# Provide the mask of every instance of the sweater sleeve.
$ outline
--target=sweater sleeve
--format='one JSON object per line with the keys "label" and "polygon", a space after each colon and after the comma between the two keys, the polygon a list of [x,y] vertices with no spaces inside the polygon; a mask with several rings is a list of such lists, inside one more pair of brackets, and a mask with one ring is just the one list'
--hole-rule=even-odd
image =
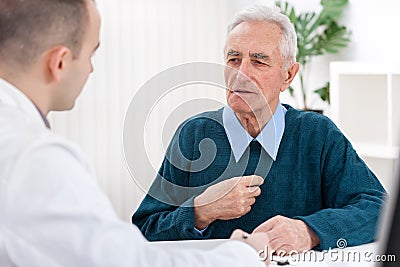
{"label": "sweater sleeve", "polygon": [[[148,195],[147,195],[141,204],[139,208],[132,217],[132,222],[139,227],[144,236],[150,241],[184,240],[197,239],[205,238],[194,230],[194,221],[193,208],[184,205],[177,207],[163,203]],[[189,205],[193,202],[193,198],[191,198],[184,204]]]}
{"label": "sweater sleeve", "polygon": [[189,183],[190,173],[197,156],[195,152],[195,136],[193,124],[189,122],[178,128],[167,150],[161,167],[148,193],[132,217],[132,223],[139,227],[145,237],[150,241],[171,240],[204,239],[209,237],[211,226],[201,234],[194,229],[194,198],[202,192],[197,192],[196,188],[191,188]]}
{"label": "sweater sleeve", "polygon": [[321,156],[322,194],[324,203],[324,209],[307,216],[300,216],[295,217],[304,221],[319,237],[321,241],[318,248],[323,250],[343,246],[337,242],[344,242],[349,246],[354,246],[374,241],[378,218],[386,193],[380,182],[377,178],[358,155],[346,138],[332,122],[328,122],[328,127],[323,146]]}

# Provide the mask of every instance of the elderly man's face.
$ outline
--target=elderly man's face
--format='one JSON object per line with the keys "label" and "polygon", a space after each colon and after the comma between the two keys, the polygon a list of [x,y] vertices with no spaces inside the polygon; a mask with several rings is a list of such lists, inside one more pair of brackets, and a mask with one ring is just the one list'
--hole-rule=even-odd
{"label": "elderly man's face", "polygon": [[282,30],[277,24],[264,22],[243,22],[234,28],[227,37],[225,52],[226,67],[225,68],[225,82],[228,90],[226,95],[229,106],[237,113],[241,114],[259,112],[264,112],[270,109],[274,111],[279,101],[279,94],[289,86],[288,79],[288,73],[282,70],[283,57],[281,55],[279,46],[282,36]]}

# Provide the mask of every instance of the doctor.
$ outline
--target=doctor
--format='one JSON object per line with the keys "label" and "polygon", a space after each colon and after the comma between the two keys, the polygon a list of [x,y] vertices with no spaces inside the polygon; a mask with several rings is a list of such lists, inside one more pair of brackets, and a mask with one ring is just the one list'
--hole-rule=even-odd
{"label": "doctor", "polygon": [[229,241],[210,251],[182,250],[170,254],[148,243],[137,228],[118,219],[105,195],[98,187],[94,173],[87,159],[78,147],[50,132],[46,115],[51,111],[69,110],[74,106],[75,101],[93,68],[90,58],[99,45],[100,16],[92,0],[0,0],[0,266],[72,266],[119,266],[264,266],[258,258],[257,250],[263,249],[267,241],[266,234],[247,234],[238,229],[230,238],[244,241]]}

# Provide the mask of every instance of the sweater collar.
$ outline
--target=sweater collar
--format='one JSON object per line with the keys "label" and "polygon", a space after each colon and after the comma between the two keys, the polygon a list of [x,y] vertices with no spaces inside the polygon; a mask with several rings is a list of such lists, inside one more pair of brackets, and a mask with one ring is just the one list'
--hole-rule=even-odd
{"label": "sweater collar", "polygon": [[285,116],[287,109],[279,103],[272,117],[262,130],[258,136],[254,138],[244,129],[234,112],[229,106],[225,106],[223,110],[223,125],[236,161],[237,163],[242,156],[252,140],[258,141],[271,158],[275,161],[284,131],[285,125]]}

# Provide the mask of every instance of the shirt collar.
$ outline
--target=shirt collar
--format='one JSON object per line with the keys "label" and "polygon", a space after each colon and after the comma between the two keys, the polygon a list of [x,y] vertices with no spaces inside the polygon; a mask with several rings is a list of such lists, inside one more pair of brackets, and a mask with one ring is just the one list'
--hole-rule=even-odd
{"label": "shirt collar", "polygon": [[41,117],[43,122],[48,129],[50,129],[50,125],[48,119],[46,117],[34,103],[33,103],[39,113]]}
{"label": "shirt collar", "polygon": [[262,130],[258,136],[254,138],[244,129],[234,112],[229,106],[225,106],[223,112],[223,124],[233,153],[237,163],[252,140],[257,140],[274,161],[275,161],[283,134],[285,126],[285,120],[286,108],[279,103],[275,112],[272,117]]}
{"label": "shirt collar", "polygon": [[18,108],[28,115],[35,123],[40,123],[50,129],[49,121],[48,123],[47,119],[30,99],[23,93],[14,86],[5,80],[0,77],[0,103],[5,103],[5,104],[14,106]]}

